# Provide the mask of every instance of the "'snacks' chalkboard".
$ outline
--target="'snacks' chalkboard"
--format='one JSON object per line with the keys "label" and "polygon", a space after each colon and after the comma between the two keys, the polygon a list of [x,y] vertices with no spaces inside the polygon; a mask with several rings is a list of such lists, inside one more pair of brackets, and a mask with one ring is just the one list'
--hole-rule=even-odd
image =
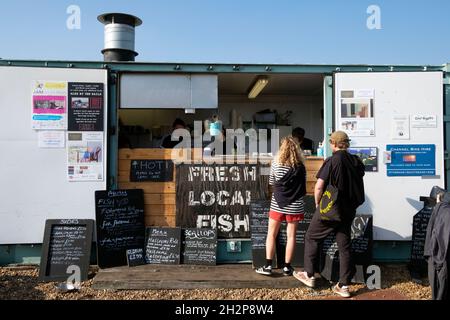
{"label": "'snacks' chalkboard", "polygon": [[[269,217],[268,216],[270,208],[270,201],[266,200],[261,200],[259,201],[252,201],[250,205],[250,225],[252,248],[252,257],[253,267],[257,268],[265,265],[266,261],[266,243],[268,228]],[[276,255],[275,255],[272,263],[272,267],[276,267]]]}
{"label": "'snacks' chalkboard", "polygon": [[73,271],[68,271],[69,267],[74,266],[80,269],[81,282],[87,280],[89,268],[91,247],[94,220],[46,220],[40,268],[39,277],[40,281],[65,281],[72,275]]}
{"label": "'snacks' chalkboard", "polygon": [[130,177],[130,182],[169,182],[173,181],[174,171],[174,165],[173,161],[169,160],[131,160]]}
{"label": "'snacks' chalkboard", "polygon": [[146,227],[146,234],[145,257],[147,264],[180,264],[181,238],[181,228],[152,227]]}
{"label": "'snacks' chalkboard", "polygon": [[182,239],[183,243],[182,250],[182,261],[184,264],[201,265],[216,265],[217,243],[217,231],[214,229],[183,229],[182,234]]}
{"label": "'snacks' chalkboard", "polygon": [[126,249],[144,248],[145,236],[144,207],[144,201],[143,190],[133,189],[133,190],[96,191],[95,195],[96,211],[97,251],[98,264],[100,268],[106,268],[127,265]]}

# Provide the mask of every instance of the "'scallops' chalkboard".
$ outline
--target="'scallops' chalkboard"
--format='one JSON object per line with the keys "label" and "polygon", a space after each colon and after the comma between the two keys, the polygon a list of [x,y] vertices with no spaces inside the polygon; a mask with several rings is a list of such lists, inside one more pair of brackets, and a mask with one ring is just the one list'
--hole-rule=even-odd
{"label": "'scallops' chalkboard", "polygon": [[153,227],[146,227],[146,234],[145,257],[147,264],[180,264],[181,240],[181,228]]}
{"label": "'scallops' chalkboard", "polygon": [[169,160],[131,160],[130,177],[130,182],[169,182],[173,181],[174,171],[174,165],[173,161]]}
{"label": "'scallops' chalkboard", "polygon": [[[306,195],[305,194],[304,198],[304,219],[298,223],[298,226],[296,234],[296,241],[294,255],[290,265],[297,267],[304,267],[304,259],[305,237],[315,211],[315,203],[314,196]],[[277,239],[276,249],[277,253],[277,264],[279,268],[284,267],[285,259],[285,253],[287,242],[287,223],[283,222],[281,226]]]}
{"label": "'scallops' chalkboard", "polygon": [[126,249],[144,248],[145,236],[144,207],[144,201],[143,190],[135,189],[133,190],[96,191],[95,195],[96,207],[97,252],[98,264],[100,268],[104,268],[127,265]]}
{"label": "'scallops' chalkboard", "polygon": [[89,268],[91,247],[94,220],[80,220],[75,219],[71,220],[46,220],[39,276],[40,281],[63,281],[68,279],[79,267],[81,281],[87,280]]}
{"label": "'scallops' chalkboard", "polygon": [[[257,268],[265,265],[266,261],[266,243],[268,228],[269,219],[270,201],[266,200],[262,200],[258,201],[252,201],[250,205],[250,229],[251,233],[252,253],[252,257],[253,267]],[[272,263],[272,267],[275,267],[276,263],[276,255],[275,255]]]}
{"label": "'scallops' chalkboard", "polygon": [[424,206],[418,213],[414,215],[413,220],[412,244],[411,251],[411,258],[409,266],[412,278],[419,280],[427,275],[427,262],[424,257],[424,249],[427,229],[436,201],[429,197],[420,197],[421,201],[424,201]]}
{"label": "'scallops' chalkboard", "polygon": [[[366,270],[367,268],[372,262],[373,230],[373,219],[372,215],[356,215],[351,227],[352,249],[352,256],[356,269],[356,273],[352,281],[356,283],[364,283],[367,277]],[[339,252],[334,233],[333,233],[324,240],[322,247],[321,260],[321,275],[326,279],[330,281],[339,281]]]}
{"label": "'scallops' chalkboard", "polygon": [[187,229],[183,229],[183,233],[182,260],[183,264],[204,265],[216,265],[217,245],[217,231],[214,229],[197,229],[189,228]]}

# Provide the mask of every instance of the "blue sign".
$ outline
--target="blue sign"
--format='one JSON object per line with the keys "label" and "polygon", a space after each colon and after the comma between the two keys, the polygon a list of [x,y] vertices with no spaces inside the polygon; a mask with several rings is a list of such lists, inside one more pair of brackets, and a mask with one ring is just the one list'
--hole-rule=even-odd
{"label": "blue sign", "polygon": [[387,145],[387,151],[391,151],[391,162],[387,164],[387,176],[436,176],[436,145]]}

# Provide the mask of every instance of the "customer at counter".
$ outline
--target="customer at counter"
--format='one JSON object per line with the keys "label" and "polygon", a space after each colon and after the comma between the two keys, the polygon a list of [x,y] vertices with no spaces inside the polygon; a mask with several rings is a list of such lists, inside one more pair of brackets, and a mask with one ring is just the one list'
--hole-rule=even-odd
{"label": "customer at counter", "polygon": [[304,219],[304,200],[303,198],[306,193],[306,170],[304,164],[304,159],[298,144],[292,136],[283,139],[280,149],[275,161],[272,164],[269,180],[269,184],[273,186],[273,192],[269,214],[269,224],[266,245],[266,265],[255,270],[257,273],[268,276],[272,275],[272,262],[275,252],[275,244],[282,222],[287,222],[287,241],[285,259],[285,265],[283,269],[283,275],[288,276],[292,276],[294,270],[291,265],[295,249],[296,234],[298,223]]}
{"label": "customer at counter", "polygon": [[305,137],[305,133],[306,133],[304,129],[300,127],[298,127],[294,129],[293,128],[292,135],[297,142],[298,143],[300,144],[300,148],[304,151],[305,150],[309,150],[312,152],[314,149],[313,141],[312,140]]}
{"label": "customer at counter", "polygon": [[172,126],[172,132],[170,134],[163,138],[161,145],[162,148],[171,149],[175,148],[179,143],[183,141],[183,137],[180,137],[178,141],[172,141],[172,135],[173,131],[177,130],[178,129],[186,129],[186,125],[184,121],[182,119],[176,118]]}

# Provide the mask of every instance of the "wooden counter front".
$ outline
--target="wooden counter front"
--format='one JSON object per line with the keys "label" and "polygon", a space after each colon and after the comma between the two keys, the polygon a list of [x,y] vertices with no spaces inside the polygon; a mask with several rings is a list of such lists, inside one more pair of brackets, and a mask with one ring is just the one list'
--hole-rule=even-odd
{"label": "wooden counter front", "polygon": [[[174,171],[174,180],[170,182],[130,182],[130,176],[131,160],[172,160],[172,149],[121,149],[119,152],[119,160],[118,183],[120,189],[144,189],[145,219],[146,226],[163,226],[176,227],[176,175]],[[307,194],[313,194],[316,181],[316,175],[323,162],[323,158],[312,157],[308,157],[305,164],[307,175]],[[201,150],[197,149],[192,149],[192,159],[197,160],[201,159]],[[177,160],[183,159],[185,155],[186,150],[177,150]]]}

